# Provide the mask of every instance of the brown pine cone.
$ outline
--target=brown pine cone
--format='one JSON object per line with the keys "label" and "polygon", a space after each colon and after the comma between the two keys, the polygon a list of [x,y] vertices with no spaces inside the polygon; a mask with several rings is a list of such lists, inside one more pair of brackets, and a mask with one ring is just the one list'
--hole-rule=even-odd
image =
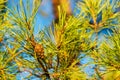
{"label": "brown pine cone", "polygon": [[37,43],[35,46],[34,51],[36,52],[37,56],[37,57],[42,58],[44,58],[44,49],[42,45]]}
{"label": "brown pine cone", "polygon": [[3,38],[0,38],[0,44],[3,40]]}
{"label": "brown pine cone", "polygon": [[37,53],[43,53],[44,51],[43,46],[42,45],[37,43],[35,46],[34,51]]}

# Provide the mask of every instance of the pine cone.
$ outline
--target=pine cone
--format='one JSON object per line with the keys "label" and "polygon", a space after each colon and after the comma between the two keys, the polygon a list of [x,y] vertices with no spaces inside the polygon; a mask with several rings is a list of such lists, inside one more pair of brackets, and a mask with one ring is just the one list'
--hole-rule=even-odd
{"label": "pine cone", "polygon": [[3,40],[3,38],[0,38],[0,44]]}
{"label": "pine cone", "polygon": [[44,58],[44,50],[42,45],[37,43],[35,46],[34,51],[36,52],[37,56],[37,57],[42,58]]}

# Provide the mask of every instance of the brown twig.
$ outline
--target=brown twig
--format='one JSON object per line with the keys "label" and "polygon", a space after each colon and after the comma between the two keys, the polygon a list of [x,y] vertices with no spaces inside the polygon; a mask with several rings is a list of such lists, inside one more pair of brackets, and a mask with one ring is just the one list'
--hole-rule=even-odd
{"label": "brown twig", "polygon": [[41,60],[42,59],[37,58],[37,59],[39,63],[42,67],[43,71],[44,71],[47,78],[51,80],[49,73],[47,69],[48,68],[45,68]]}

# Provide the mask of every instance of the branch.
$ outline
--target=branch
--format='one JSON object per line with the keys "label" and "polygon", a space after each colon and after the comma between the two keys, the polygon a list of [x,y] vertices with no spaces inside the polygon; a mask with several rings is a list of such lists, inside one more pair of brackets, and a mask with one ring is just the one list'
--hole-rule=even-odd
{"label": "branch", "polygon": [[51,80],[50,77],[49,73],[47,69],[48,68],[45,68],[42,62],[38,57],[37,59],[38,61],[42,67],[43,71],[44,71],[47,78]]}

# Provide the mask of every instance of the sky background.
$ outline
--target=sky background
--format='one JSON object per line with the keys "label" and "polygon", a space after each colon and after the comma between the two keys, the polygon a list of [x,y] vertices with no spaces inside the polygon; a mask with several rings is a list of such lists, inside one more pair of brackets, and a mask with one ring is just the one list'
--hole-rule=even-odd
{"label": "sky background", "polygon": [[[36,34],[37,34],[39,29],[43,29],[46,25],[46,27],[50,26],[54,18],[52,6],[52,4],[51,0],[42,0],[39,10],[37,14],[36,20],[35,33]],[[13,7],[11,6],[18,4],[19,0],[8,0],[9,2],[8,1],[9,7]],[[76,4],[75,1],[77,0],[70,0],[71,4],[72,11],[74,11],[74,9]],[[25,4],[26,1],[27,0],[23,0]],[[31,0],[30,0],[31,2],[33,1]]]}
{"label": "sky background", "polygon": [[[35,32],[35,34],[37,34],[39,30],[44,29],[42,28],[47,27],[51,25],[53,20],[54,20],[54,17],[52,8],[52,4],[51,0],[42,0],[42,2],[36,17]],[[105,29],[99,32],[99,40],[101,41],[105,40],[104,39],[103,35],[105,34],[109,34],[107,33],[107,29]],[[89,66],[84,69],[86,73],[90,75],[94,73],[92,72],[95,70],[92,69],[93,65],[91,65]],[[19,0],[8,0],[8,5],[10,8],[14,5],[18,4]],[[83,64],[87,63],[88,62],[92,61],[92,59],[88,57],[87,57],[81,60],[82,65]],[[75,8],[76,7],[76,3],[74,2],[77,0],[70,0],[71,2],[71,7],[73,12]],[[22,77],[24,77],[29,73],[25,72],[24,73],[23,75],[17,75],[18,77],[17,76],[18,79],[16,80],[22,80]],[[78,11],[73,14],[78,14],[79,11]],[[40,80],[38,79],[30,79],[33,80]],[[25,4],[25,2],[27,0],[23,0]],[[93,37],[95,36],[94,34]],[[41,12],[42,10],[42,14]]]}

